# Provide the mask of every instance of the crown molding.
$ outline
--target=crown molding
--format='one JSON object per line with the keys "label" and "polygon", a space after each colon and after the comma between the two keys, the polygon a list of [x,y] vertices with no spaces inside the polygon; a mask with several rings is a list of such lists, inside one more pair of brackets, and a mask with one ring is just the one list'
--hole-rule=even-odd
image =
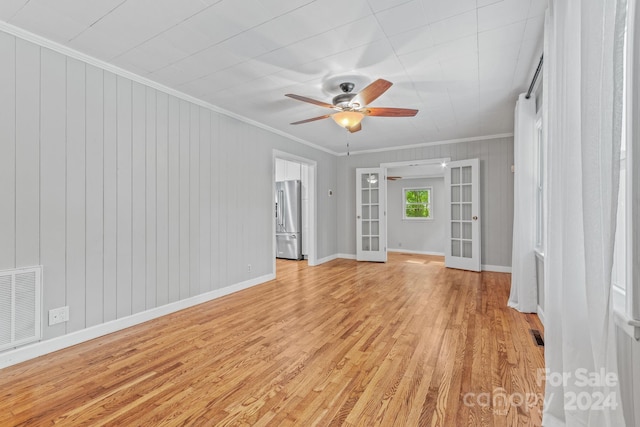
{"label": "crown molding", "polygon": [[503,133],[499,134],[481,136],[462,138],[429,142],[409,145],[390,147],[375,149],[356,151],[352,151],[349,153],[344,152],[337,155],[339,156],[350,156],[364,154],[384,152],[418,148],[441,145],[454,144],[468,142],[478,142],[486,140],[513,137],[514,133]]}
{"label": "crown molding", "polygon": [[341,155],[336,152],[251,119],[202,100],[142,76],[66,46],[8,23],[0,20],[0,30],[6,33],[72,58],[78,60],[133,81],[210,110],[275,134],[317,150],[336,156]]}

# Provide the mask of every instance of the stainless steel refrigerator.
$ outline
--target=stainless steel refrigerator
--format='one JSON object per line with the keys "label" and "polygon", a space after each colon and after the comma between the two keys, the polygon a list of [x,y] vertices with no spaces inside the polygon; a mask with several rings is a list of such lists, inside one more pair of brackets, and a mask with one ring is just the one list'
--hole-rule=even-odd
{"label": "stainless steel refrigerator", "polygon": [[301,181],[297,180],[292,180],[288,181],[276,181],[276,258],[282,258],[299,260],[303,258],[302,253],[302,238],[301,233],[302,229],[301,196]]}

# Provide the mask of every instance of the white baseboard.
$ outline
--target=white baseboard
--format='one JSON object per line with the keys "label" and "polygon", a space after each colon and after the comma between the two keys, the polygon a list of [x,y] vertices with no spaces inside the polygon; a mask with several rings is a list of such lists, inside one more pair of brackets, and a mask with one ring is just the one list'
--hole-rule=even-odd
{"label": "white baseboard", "polygon": [[503,273],[511,273],[513,269],[509,266],[505,266],[485,265],[483,264],[481,267],[482,271],[500,272]]}
{"label": "white baseboard", "polygon": [[128,316],[54,338],[10,350],[0,354],[0,369],[62,349],[124,329],[165,315],[191,307],[275,279],[275,274],[271,273],[266,275],[192,297]]}
{"label": "white baseboard", "polygon": [[400,248],[388,248],[387,250],[388,252],[405,253],[411,254],[426,255],[440,256],[444,256],[444,252],[423,251],[419,251],[411,250]]}
{"label": "white baseboard", "polygon": [[538,304],[537,309],[537,314],[543,326],[544,326],[545,322],[544,317],[544,312],[542,308]]}
{"label": "white baseboard", "polygon": [[356,259],[356,255],[355,254],[351,254],[339,253],[340,254],[336,254],[336,258],[349,259],[355,260]]}
{"label": "white baseboard", "polygon": [[327,262],[329,262],[338,258],[338,254],[335,254],[322,258],[316,260],[315,264],[312,265],[315,266],[323,264]]}

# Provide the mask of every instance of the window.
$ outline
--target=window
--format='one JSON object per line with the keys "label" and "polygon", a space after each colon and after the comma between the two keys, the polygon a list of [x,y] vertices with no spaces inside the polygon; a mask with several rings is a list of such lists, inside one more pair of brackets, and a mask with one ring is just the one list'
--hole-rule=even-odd
{"label": "window", "polygon": [[431,193],[432,189],[430,188],[403,188],[403,219],[410,220],[425,220],[432,219]]}

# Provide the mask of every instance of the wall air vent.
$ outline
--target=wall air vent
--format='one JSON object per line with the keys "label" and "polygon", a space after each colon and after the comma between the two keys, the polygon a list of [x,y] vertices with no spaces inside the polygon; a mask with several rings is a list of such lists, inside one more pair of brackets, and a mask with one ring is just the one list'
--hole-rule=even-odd
{"label": "wall air vent", "polygon": [[41,340],[41,289],[42,267],[31,267],[12,270],[0,271],[0,351],[36,341]]}

